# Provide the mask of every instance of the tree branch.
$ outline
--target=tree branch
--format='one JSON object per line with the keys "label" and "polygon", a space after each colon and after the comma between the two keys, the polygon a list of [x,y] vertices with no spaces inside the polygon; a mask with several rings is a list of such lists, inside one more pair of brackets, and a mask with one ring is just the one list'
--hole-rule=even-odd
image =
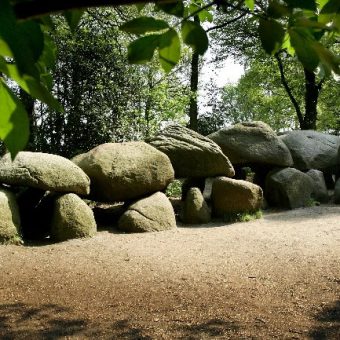
{"label": "tree branch", "polygon": [[69,10],[76,9],[94,7],[116,6],[136,4],[143,3],[170,3],[176,1],[174,0],[107,0],[53,0],[49,1],[45,0],[35,0],[19,1],[15,1],[13,6],[15,12],[18,19],[26,19]]}
{"label": "tree branch", "polygon": [[279,55],[279,53],[277,53],[276,52],[275,57],[277,61],[280,73],[281,82],[284,87],[284,88],[288,95],[290,100],[294,107],[297,114],[300,125],[301,126],[302,126],[304,119],[303,120],[303,115],[300,108],[298,103],[293,94],[291,88],[290,88],[284,73],[284,69],[282,61]]}
{"label": "tree branch", "polygon": [[237,17],[230,20],[219,25],[218,25],[211,27],[205,31],[207,32],[217,29],[218,29],[228,26],[228,25],[237,21],[246,15],[247,15],[247,13],[243,13]]}

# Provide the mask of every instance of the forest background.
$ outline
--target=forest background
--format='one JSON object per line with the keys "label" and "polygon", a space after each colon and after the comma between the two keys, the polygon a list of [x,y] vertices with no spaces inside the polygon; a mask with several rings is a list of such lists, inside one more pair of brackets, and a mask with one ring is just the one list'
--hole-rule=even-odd
{"label": "forest background", "polygon": [[[143,18],[152,18],[160,23],[175,21],[166,11],[156,11],[153,4],[107,8],[92,8],[84,11],[75,25],[66,15],[54,16],[48,31],[44,33],[44,44],[49,46],[48,55],[43,53],[38,57],[47,65],[46,80],[53,95],[62,106],[62,110],[56,105],[46,105],[46,101],[35,98],[22,86],[18,86],[5,74],[1,75],[4,82],[21,100],[29,117],[30,137],[25,149],[59,154],[68,157],[84,152],[101,143],[148,139],[169,123],[184,124],[205,135],[237,122],[260,120],[267,123],[277,132],[293,129],[313,129],[338,135],[340,131],[340,91],[338,74],[319,66],[312,71],[293,53],[283,44],[272,50],[272,57],[268,57],[260,44],[266,44],[264,35],[256,20],[252,20],[257,7],[261,10],[273,4],[283,6],[281,1],[257,1],[251,11],[247,6],[224,5],[205,8],[204,1],[196,0],[188,4],[192,22],[200,24],[209,37],[212,68],[218,69],[226,58],[231,57],[244,67],[245,71],[237,83],[218,88],[213,79],[202,87],[201,71],[205,60],[199,50],[200,46],[182,48],[182,58],[168,69],[153,53],[146,64],[140,64],[141,60],[131,60],[131,47],[136,40],[135,28],[130,23]],[[324,30],[319,23],[315,27],[315,33],[320,35],[319,39],[338,57],[340,51],[338,34],[329,35],[319,34]],[[313,19],[321,13],[313,11]],[[141,31],[137,31],[138,36],[143,35]],[[11,58],[7,58],[6,62],[11,63]]]}

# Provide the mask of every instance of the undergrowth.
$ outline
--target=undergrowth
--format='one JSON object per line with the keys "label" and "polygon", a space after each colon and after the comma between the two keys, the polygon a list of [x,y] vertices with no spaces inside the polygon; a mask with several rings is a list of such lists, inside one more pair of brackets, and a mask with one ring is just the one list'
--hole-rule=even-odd
{"label": "undergrowth", "polygon": [[177,198],[181,198],[182,192],[182,181],[180,180],[173,180],[168,186],[166,190],[166,194],[168,197]]}
{"label": "undergrowth", "polygon": [[248,212],[229,214],[225,214],[223,217],[223,221],[226,222],[234,223],[235,222],[247,222],[258,219],[262,218],[263,214],[261,210],[257,210],[259,211],[252,212]]}

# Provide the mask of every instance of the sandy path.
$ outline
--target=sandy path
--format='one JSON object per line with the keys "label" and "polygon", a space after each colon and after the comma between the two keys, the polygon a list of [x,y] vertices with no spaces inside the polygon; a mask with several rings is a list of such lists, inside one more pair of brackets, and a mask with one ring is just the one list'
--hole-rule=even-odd
{"label": "sandy path", "polygon": [[256,221],[226,225],[216,223],[197,228],[180,227],[174,231],[158,233],[125,235],[101,231],[93,239],[72,241],[51,245],[23,247],[9,246],[0,246],[0,339],[84,339],[88,338],[121,339],[340,339],[340,206],[324,206],[268,214]]}

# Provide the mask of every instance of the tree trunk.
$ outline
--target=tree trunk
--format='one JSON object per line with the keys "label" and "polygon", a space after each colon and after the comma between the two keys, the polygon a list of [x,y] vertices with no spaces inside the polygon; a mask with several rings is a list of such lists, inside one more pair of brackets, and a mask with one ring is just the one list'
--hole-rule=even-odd
{"label": "tree trunk", "polygon": [[[190,129],[197,131],[198,129],[198,101],[197,94],[198,88],[199,66],[199,54],[195,51],[194,51],[192,56],[191,63],[191,71],[190,86],[191,94],[189,111],[189,115],[190,119],[189,124]],[[197,15],[195,16],[194,17],[194,21],[199,23],[199,19]]]}
{"label": "tree trunk", "polygon": [[287,80],[285,74],[284,66],[279,53],[275,53],[275,57],[277,61],[280,73],[280,78],[281,82],[296,112],[300,126],[300,129],[302,125],[303,127],[304,118],[298,102],[293,94],[292,90],[289,85]]}
{"label": "tree trunk", "polygon": [[316,81],[316,77],[314,73],[304,68],[305,80],[305,113],[302,126],[300,126],[302,130],[316,130],[317,114],[317,106],[319,94],[321,90],[322,83],[318,84]]}

